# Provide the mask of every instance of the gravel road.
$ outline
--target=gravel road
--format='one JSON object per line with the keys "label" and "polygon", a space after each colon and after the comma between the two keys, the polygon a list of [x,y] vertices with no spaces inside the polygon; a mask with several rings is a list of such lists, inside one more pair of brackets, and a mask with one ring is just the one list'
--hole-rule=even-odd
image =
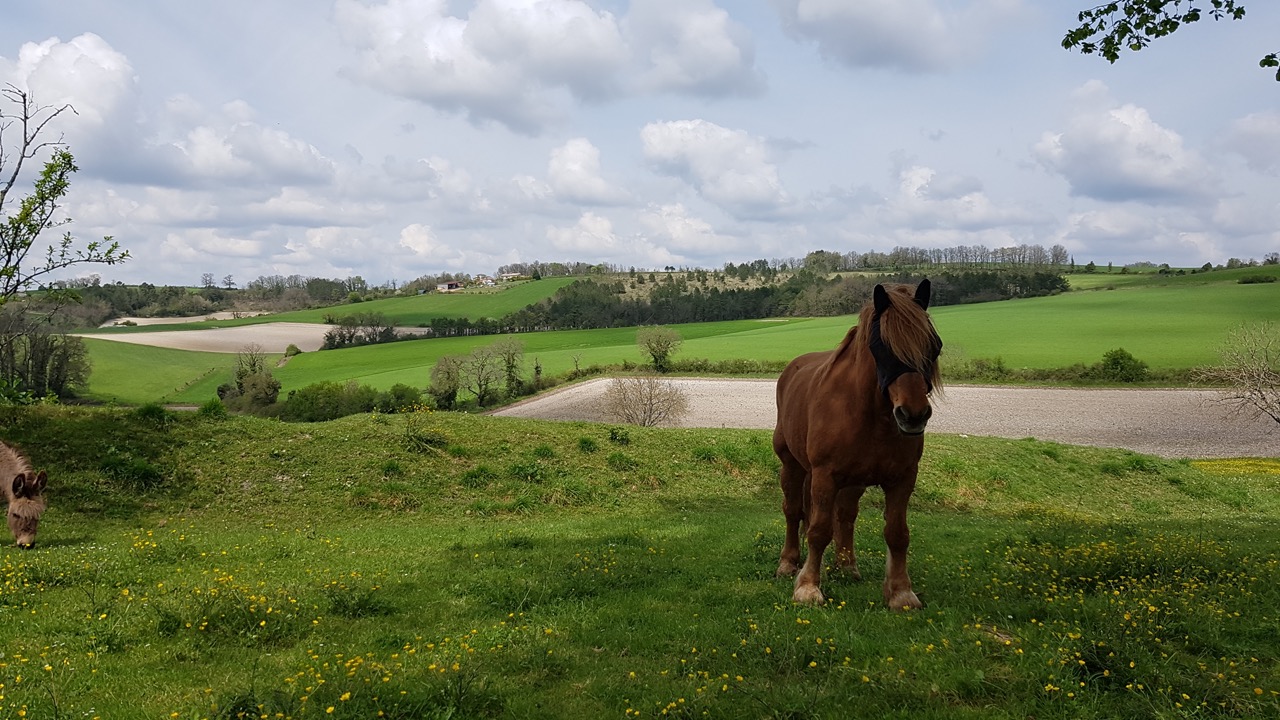
{"label": "gravel road", "polygon": [[[929,427],[932,432],[1019,438],[1031,437],[1070,444],[1122,448],[1169,458],[1280,457],[1280,432],[1273,421],[1231,415],[1213,401],[1215,392],[1190,390],[1018,388],[977,386],[952,386],[935,403],[935,412]],[[691,411],[678,425],[688,427],[773,428],[775,420],[774,380],[672,379],[689,395]],[[493,413],[500,416],[610,422],[601,405],[609,380],[594,380],[529,400]]]}

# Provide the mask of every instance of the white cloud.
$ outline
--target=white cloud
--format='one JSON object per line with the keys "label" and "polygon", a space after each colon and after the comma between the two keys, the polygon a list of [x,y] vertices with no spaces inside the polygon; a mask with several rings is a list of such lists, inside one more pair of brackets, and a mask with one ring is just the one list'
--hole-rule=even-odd
{"label": "white cloud", "polygon": [[982,50],[991,34],[1021,10],[1021,0],[970,0],[960,3],[945,3],[934,0],[775,0],[784,19],[794,32],[804,38],[815,41],[824,56],[851,66],[893,68],[910,72],[941,71],[970,60]]}
{"label": "white cloud", "polygon": [[590,257],[616,257],[622,248],[622,243],[614,232],[612,223],[609,219],[588,211],[582,214],[576,224],[571,227],[561,227],[547,226],[546,237],[555,249],[562,252],[584,254]]}
{"label": "white cloud", "polygon": [[749,33],[710,0],[650,0],[646,2],[633,2],[625,23],[625,29],[639,65],[638,87],[650,91],[667,91],[713,95],[748,94],[763,90],[764,81],[754,62],[754,47]]}
{"label": "white cloud", "polygon": [[600,152],[587,138],[575,138],[552,150],[548,166],[548,184],[559,198],[565,201],[590,205],[611,205],[626,202],[629,196],[625,191],[613,185],[601,177]]}
{"label": "white cloud", "polygon": [[679,255],[701,258],[717,257],[736,248],[740,243],[733,237],[717,233],[711,224],[700,218],[692,217],[681,203],[649,207],[640,217],[641,224],[645,227],[652,242]]}
{"label": "white cloud", "polygon": [[791,201],[779,178],[777,167],[770,159],[767,141],[743,131],[728,129],[702,119],[649,123],[640,131],[645,157],[658,168],[689,182],[703,198],[740,217],[766,217],[779,214]]}
{"label": "white cloud", "polygon": [[1091,107],[1106,90],[1100,83],[1088,83],[1076,96],[1083,108],[1069,119],[1065,131],[1045,133],[1031,151],[1043,166],[1060,175],[1070,183],[1072,194],[1110,201],[1143,200],[1158,202],[1176,202],[1206,195],[1216,183],[1214,170],[1193,150],[1188,149],[1180,135],[1154,121],[1145,109],[1131,104]]}
{"label": "white cloud", "polygon": [[191,228],[178,233],[168,233],[161,249],[161,256],[168,261],[175,262],[206,261],[211,258],[254,258],[261,254],[264,247],[261,240],[245,237],[228,236],[219,228]]}
{"label": "white cloud", "polygon": [[412,252],[417,260],[439,263],[453,267],[459,266],[463,258],[463,254],[440,239],[430,226],[416,223],[404,227],[400,232],[398,245]]}
{"label": "white cloud", "polygon": [[370,6],[355,0],[338,0],[334,14],[347,42],[359,51],[359,60],[348,70],[353,78],[389,93],[421,101],[443,112],[460,114],[476,125],[494,121],[523,134],[535,134],[568,115],[574,100],[599,101],[636,93],[704,94],[714,96],[757,92],[764,82],[754,63],[754,49],[748,32],[709,0],[650,0],[632,3],[624,20],[583,0],[480,0],[450,3],[443,0],[391,0]]}
{"label": "white cloud", "polygon": [[1241,156],[1250,168],[1256,171],[1274,174],[1280,171],[1280,112],[1268,111],[1250,114],[1233,122],[1228,130],[1224,145]]}
{"label": "white cloud", "polygon": [[[898,192],[890,197],[881,209],[882,221],[891,226],[904,226],[919,230],[938,229],[962,232],[980,232],[1008,226],[1028,225],[1044,220],[1020,208],[999,206],[987,196],[980,181],[973,177],[942,174],[929,167],[915,165],[901,168],[898,175]],[[951,235],[952,242],[958,235]]]}
{"label": "white cloud", "polygon": [[338,0],[334,13],[347,41],[360,51],[360,59],[352,71],[355,78],[390,93],[418,100],[446,112],[460,112],[473,122],[495,121],[522,132],[535,132],[564,113],[564,94],[595,98],[608,92],[614,72],[625,59],[615,17],[576,0],[480,0],[466,19],[451,15],[449,4],[441,0],[392,0],[372,7],[352,0]]}

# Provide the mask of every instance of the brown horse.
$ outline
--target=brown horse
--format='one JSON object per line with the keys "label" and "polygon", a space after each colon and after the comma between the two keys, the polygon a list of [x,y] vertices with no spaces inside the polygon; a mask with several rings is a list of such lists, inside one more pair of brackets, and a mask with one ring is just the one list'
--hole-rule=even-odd
{"label": "brown horse", "polygon": [[[880,486],[884,492],[885,540],[888,548],[883,593],[885,602],[893,609],[921,608],[907,572],[908,529],[905,512],[915,485],[926,425],[932,413],[929,395],[941,386],[937,360],[943,346],[927,313],[931,285],[926,278],[913,291],[909,286],[875,287],[872,300],[863,307],[858,323],[835,350],[807,354],[794,359],[780,376],[777,386],[778,417],[773,440],[774,449],[781,462],[780,480],[787,529],[777,575],[796,575],[793,600],[803,604],[823,604],[820,582],[824,553],[835,531],[838,565],[861,579],[852,542],[859,501],[868,486]],[[808,555],[802,568],[799,533],[802,522],[806,528]]]}
{"label": "brown horse", "polygon": [[18,546],[25,549],[34,547],[40,517],[48,505],[43,493],[47,480],[46,471],[34,472],[28,460],[16,449],[0,441],[0,484],[3,488],[7,502],[8,526]]}

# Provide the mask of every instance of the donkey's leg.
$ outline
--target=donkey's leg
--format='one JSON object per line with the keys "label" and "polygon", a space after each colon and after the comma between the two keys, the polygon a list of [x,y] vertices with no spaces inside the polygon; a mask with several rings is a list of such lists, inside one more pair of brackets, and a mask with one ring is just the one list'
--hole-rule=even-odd
{"label": "donkey's leg", "polygon": [[913,490],[914,482],[885,487],[885,521],[884,536],[888,551],[886,557],[886,571],[883,589],[884,599],[889,608],[896,610],[918,609],[923,606],[914,592],[907,570],[907,558],[910,535],[906,517],[907,505]]}
{"label": "donkey's leg", "polygon": [[837,563],[839,567],[847,570],[854,580],[861,580],[854,544],[854,533],[859,510],[859,502],[866,488],[862,487],[848,487],[840,491],[836,497],[836,529]]}
{"label": "donkey's leg", "polygon": [[782,464],[780,472],[780,483],[783,494],[782,508],[786,524],[783,547],[776,575],[780,577],[797,575],[801,558],[799,531],[804,518],[804,494],[807,473],[789,452],[784,450],[779,453]]}
{"label": "donkey's leg", "polygon": [[793,599],[797,604],[821,605],[825,600],[820,588],[820,584],[824,553],[832,538],[835,497],[834,481],[829,471],[813,468],[810,477],[810,494],[806,517],[808,553],[804,564],[796,578]]}

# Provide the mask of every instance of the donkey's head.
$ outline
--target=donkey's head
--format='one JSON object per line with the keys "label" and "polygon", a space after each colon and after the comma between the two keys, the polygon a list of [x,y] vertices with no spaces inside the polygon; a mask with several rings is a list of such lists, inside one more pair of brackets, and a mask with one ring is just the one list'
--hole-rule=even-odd
{"label": "donkey's head", "polygon": [[8,526],[18,546],[25,549],[34,547],[40,518],[47,505],[43,492],[47,482],[46,472],[42,470],[35,474],[23,472],[18,474],[12,479],[11,490],[11,498],[8,505]]}

